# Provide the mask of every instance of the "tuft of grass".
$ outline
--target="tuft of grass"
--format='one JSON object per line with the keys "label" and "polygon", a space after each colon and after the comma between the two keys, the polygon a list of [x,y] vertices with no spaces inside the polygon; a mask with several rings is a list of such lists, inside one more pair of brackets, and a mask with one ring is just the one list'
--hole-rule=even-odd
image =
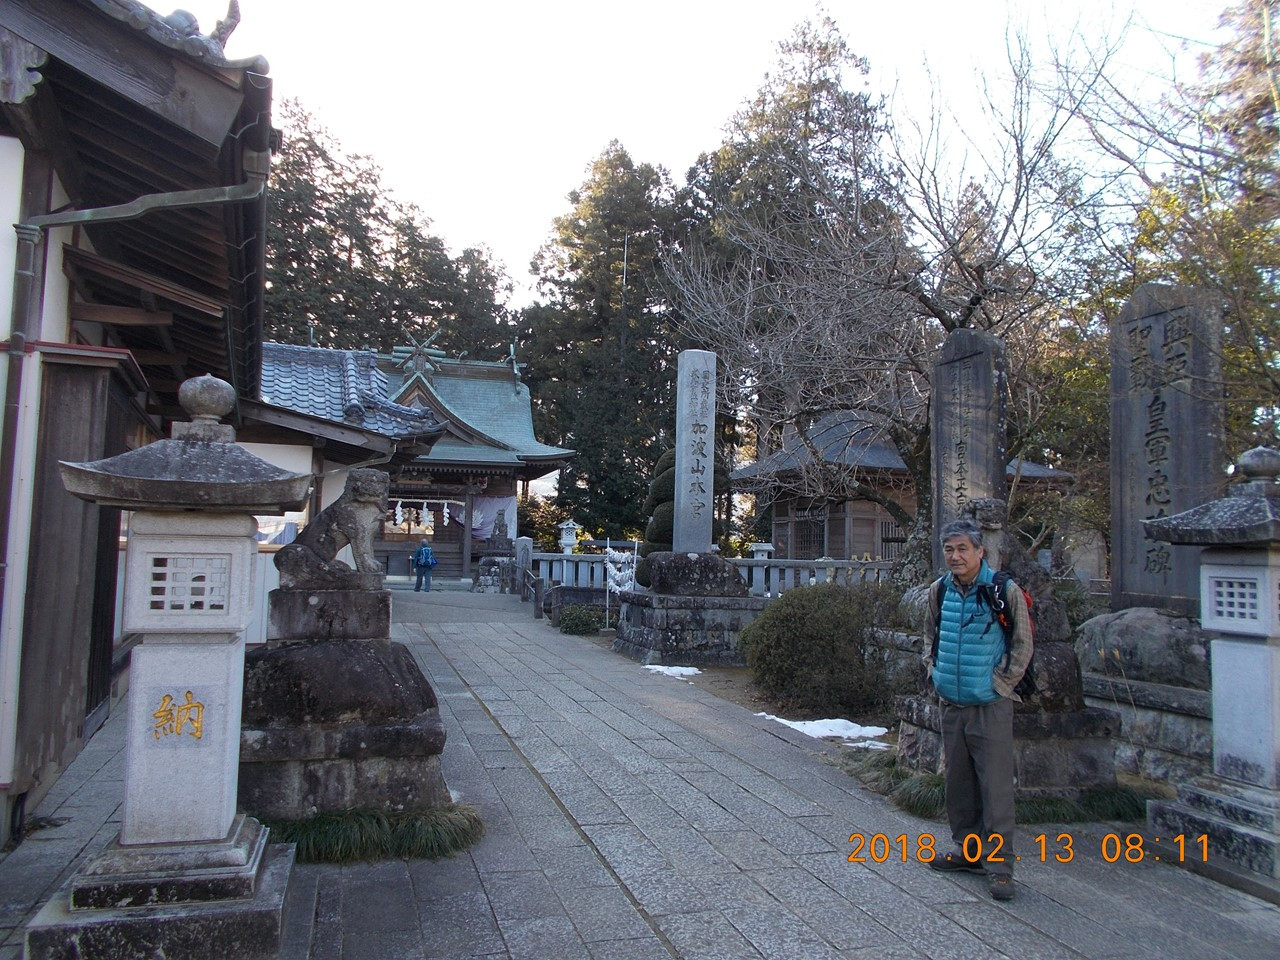
{"label": "tuft of grass", "polygon": [[[1016,798],[1016,818],[1019,823],[1070,823],[1112,821],[1133,822],[1145,820],[1146,801],[1156,795],[1124,786],[1082,791],[1077,797],[1024,796]],[[887,751],[847,757],[842,767],[869,789],[886,796],[905,811],[925,819],[940,820],[945,818],[945,788],[943,778],[936,774],[912,771],[898,765],[894,755]]]}
{"label": "tuft of grass", "polygon": [[841,765],[844,770],[854,776],[867,787],[877,793],[887,795],[908,776],[897,763],[896,756],[892,750],[854,751],[845,750],[845,760]]}
{"label": "tuft of grass", "polygon": [[467,804],[448,804],[443,806],[405,813],[391,814],[375,810],[351,810],[317,815],[302,821],[265,821],[275,839],[296,844],[298,862],[339,864],[385,859],[437,859],[450,856],[478,841],[484,835],[484,824],[477,811]]}
{"label": "tuft of grass", "polygon": [[945,790],[943,778],[936,774],[920,772],[908,777],[897,784],[888,794],[889,798],[902,809],[916,816],[927,819],[939,819],[945,815]]}

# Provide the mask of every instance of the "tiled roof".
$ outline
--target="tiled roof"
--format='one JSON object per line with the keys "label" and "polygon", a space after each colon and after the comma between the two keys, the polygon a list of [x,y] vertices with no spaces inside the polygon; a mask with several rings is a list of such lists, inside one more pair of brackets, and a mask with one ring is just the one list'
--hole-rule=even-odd
{"label": "tiled roof", "polygon": [[262,369],[261,398],[263,402],[322,419],[348,424],[391,437],[407,437],[437,429],[440,422],[434,411],[397,404],[387,399],[387,378],[377,366],[375,354],[371,351],[330,349],[264,342],[262,346]]}
{"label": "tiled roof", "polygon": [[511,450],[501,447],[470,443],[451,436],[446,436],[435,443],[425,460],[427,464],[458,464],[479,463],[495,466],[522,466],[524,461]]}
{"label": "tiled roof", "polygon": [[[826,462],[864,471],[905,472],[905,465],[895,448],[880,437],[873,424],[855,412],[841,411],[824,415],[807,433],[813,444],[821,453]],[[745,465],[731,474],[733,480],[748,480],[798,469],[812,462],[812,455],[796,436],[787,439],[781,448],[758,462]],[[1071,473],[1017,458],[1007,464],[1007,475],[1012,477],[1018,474],[1027,479],[1050,479],[1058,481],[1071,481]]]}
{"label": "tiled roof", "polygon": [[[852,412],[836,412],[825,415],[807,433],[827,462],[865,470],[905,471],[905,466],[894,447],[878,437],[872,424]],[[813,461],[809,450],[794,435],[785,440],[782,447],[758,462],[746,465],[732,473],[732,479],[752,479],[796,469]]]}
{"label": "tiled roof", "polygon": [[[574,451],[538,442],[533,432],[530,394],[527,386],[514,378],[508,365],[502,363],[443,361],[439,365],[432,379],[432,389],[453,414],[479,432],[498,441],[513,450],[523,459],[568,458]],[[436,459],[434,450],[430,459]]]}

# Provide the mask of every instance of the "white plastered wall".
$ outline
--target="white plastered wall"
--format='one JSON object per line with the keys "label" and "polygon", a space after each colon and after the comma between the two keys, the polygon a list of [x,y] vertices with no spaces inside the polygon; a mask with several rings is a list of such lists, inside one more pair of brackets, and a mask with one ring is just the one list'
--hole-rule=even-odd
{"label": "white plastered wall", "polygon": [[[18,416],[12,496],[9,505],[9,538],[4,591],[0,603],[0,789],[7,789],[15,780],[16,732],[26,589],[29,569],[34,474],[42,376],[39,354],[29,354],[22,367],[21,401]],[[70,227],[45,231],[46,258],[42,312],[36,338],[65,342],[68,336],[68,283],[62,272],[62,245],[71,239]],[[0,138],[0,183],[11,184],[11,190],[0,198],[0,224],[18,222],[23,160],[23,148],[10,138]],[[16,233],[0,226],[0,295],[3,299],[3,321],[6,337],[12,332],[13,282],[17,248]],[[66,193],[56,183],[51,197],[55,204],[65,202]],[[0,364],[0,397],[7,388],[7,364]]]}

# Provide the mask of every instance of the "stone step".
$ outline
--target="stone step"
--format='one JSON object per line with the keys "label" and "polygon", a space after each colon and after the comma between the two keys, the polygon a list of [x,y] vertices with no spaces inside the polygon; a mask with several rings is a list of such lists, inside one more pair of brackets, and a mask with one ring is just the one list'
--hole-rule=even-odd
{"label": "stone step", "polygon": [[1278,834],[1280,796],[1273,792],[1217,779],[1202,779],[1178,787],[1178,801],[1190,808],[1226,821]]}
{"label": "stone step", "polygon": [[1172,850],[1176,850],[1170,840],[1181,834],[1185,839],[1186,860],[1199,860],[1202,851],[1196,839],[1203,834],[1209,837],[1209,861],[1221,860],[1273,880],[1280,878],[1280,836],[1272,832],[1233,822],[1204,810],[1195,809],[1176,801],[1153,800],[1148,803],[1148,825],[1153,837],[1161,837],[1161,847],[1168,841]]}

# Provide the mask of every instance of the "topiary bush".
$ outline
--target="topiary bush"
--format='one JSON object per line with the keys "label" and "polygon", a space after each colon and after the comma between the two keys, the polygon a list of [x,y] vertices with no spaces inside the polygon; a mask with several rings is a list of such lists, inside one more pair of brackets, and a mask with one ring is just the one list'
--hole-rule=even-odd
{"label": "topiary bush", "polygon": [[587,605],[567,605],[560,610],[559,617],[559,628],[561,633],[576,635],[591,635],[597,633],[605,625],[604,613],[601,609]]}
{"label": "topiary bush", "polygon": [[820,712],[826,716],[872,716],[885,712],[899,686],[890,680],[885,657],[875,638],[877,631],[893,624],[901,595],[891,584],[860,584],[852,587],[825,584],[790,590],[774,601],[741,633],[741,644],[757,685],[767,696],[792,709]]}

